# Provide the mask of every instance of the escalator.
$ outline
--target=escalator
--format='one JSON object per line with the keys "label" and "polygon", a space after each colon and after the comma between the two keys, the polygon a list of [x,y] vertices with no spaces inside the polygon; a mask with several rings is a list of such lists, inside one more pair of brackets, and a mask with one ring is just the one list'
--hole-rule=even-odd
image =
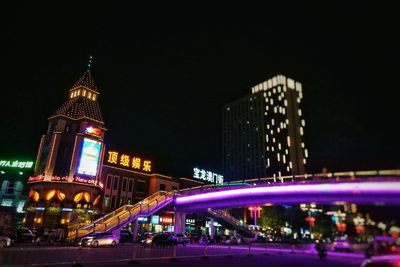
{"label": "escalator", "polygon": [[226,210],[214,210],[209,208],[208,210],[207,208],[207,212],[215,218],[217,218],[228,224],[232,227],[238,231],[238,233],[246,237],[254,237],[254,233],[250,230],[249,230],[248,226],[239,220],[234,217]]}
{"label": "escalator", "polygon": [[136,204],[132,205],[125,205],[112,212],[105,215],[89,224],[76,224],[68,228],[68,235],[67,239],[70,241],[89,235],[96,232],[109,232],[116,231],[141,216],[148,216],[153,214],[173,201],[174,197],[174,192],[159,191]]}

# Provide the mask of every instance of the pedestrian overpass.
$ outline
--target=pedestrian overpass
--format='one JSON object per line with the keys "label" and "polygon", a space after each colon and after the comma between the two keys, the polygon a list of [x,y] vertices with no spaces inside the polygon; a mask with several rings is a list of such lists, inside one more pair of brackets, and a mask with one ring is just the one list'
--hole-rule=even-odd
{"label": "pedestrian overpass", "polygon": [[[176,231],[184,231],[184,214],[195,211],[208,210],[210,214],[222,216],[218,209],[244,207],[251,205],[260,205],[268,203],[275,204],[291,204],[315,202],[324,204],[329,203],[333,204],[347,202],[363,204],[377,204],[400,205],[400,170],[391,170],[389,171],[372,171],[337,173],[264,178],[244,180],[240,182],[204,186],[169,192],[160,191],[133,205],[125,205],[89,224],[74,225],[69,227],[68,236],[69,240],[86,236],[95,232],[101,232],[118,231],[124,226],[131,222],[137,221],[138,217],[149,216],[170,204],[176,209],[175,218]],[[230,222],[235,226],[235,218],[229,217],[225,211],[224,217],[219,217]]]}

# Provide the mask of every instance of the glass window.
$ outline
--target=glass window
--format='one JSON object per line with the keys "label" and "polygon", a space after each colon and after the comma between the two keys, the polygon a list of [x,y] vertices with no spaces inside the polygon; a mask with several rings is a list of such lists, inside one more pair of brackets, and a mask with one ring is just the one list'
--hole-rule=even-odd
{"label": "glass window", "polygon": [[126,191],[127,179],[124,179],[123,181],[123,185],[122,190],[125,191]]}
{"label": "glass window", "polygon": [[145,193],[146,191],[146,183],[143,181],[137,181],[137,190],[135,191]]}
{"label": "glass window", "polygon": [[7,191],[6,189],[7,194],[12,194],[14,191],[14,185],[16,185],[12,182],[9,182],[7,186]]}
{"label": "glass window", "polygon": [[118,183],[119,177],[115,176],[114,178],[114,182],[113,189],[116,190],[117,190],[118,186]]}
{"label": "glass window", "polygon": [[166,185],[164,184],[160,184],[159,190],[165,191],[166,189]]}
{"label": "glass window", "polygon": [[110,189],[111,185],[112,175],[107,175],[107,181],[106,188],[109,189]]}
{"label": "glass window", "polygon": [[132,192],[133,186],[133,182],[132,178],[129,182],[129,192]]}
{"label": "glass window", "polygon": [[111,207],[114,208],[115,206],[115,202],[116,198],[115,194],[113,197],[112,195]]}
{"label": "glass window", "polygon": [[104,199],[104,206],[107,207],[108,207],[109,203],[109,195],[106,195]]}

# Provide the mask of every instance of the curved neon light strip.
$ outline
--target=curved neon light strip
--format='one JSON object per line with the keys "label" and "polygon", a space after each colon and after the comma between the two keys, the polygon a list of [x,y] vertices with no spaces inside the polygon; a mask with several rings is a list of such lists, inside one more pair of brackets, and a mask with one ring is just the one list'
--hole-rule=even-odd
{"label": "curved neon light strip", "polygon": [[400,182],[360,182],[358,183],[343,183],[321,184],[288,185],[284,186],[273,186],[257,187],[237,189],[228,189],[224,191],[205,193],[195,195],[178,197],[174,200],[177,205],[189,204],[202,202],[224,200],[228,198],[238,198],[260,196],[306,195],[324,194],[333,195],[351,194],[355,196],[360,194],[365,195],[372,194],[400,194]]}

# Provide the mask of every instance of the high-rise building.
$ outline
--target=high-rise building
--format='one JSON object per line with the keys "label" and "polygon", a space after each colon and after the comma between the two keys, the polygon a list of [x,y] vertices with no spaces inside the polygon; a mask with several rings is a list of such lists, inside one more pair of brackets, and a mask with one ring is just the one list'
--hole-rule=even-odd
{"label": "high-rise building", "polygon": [[274,177],[278,180],[282,176],[303,174],[308,154],[303,138],[305,123],[302,112],[301,105],[303,95],[301,83],[282,75],[278,75],[251,88],[251,94],[223,107],[223,166],[225,178],[230,181],[253,178]]}
{"label": "high-rise building", "polygon": [[37,156],[34,176],[29,177],[28,182],[30,187],[29,198],[25,220],[25,224],[39,229],[44,228],[66,227],[69,223],[76,223],[89,222],[98,213],[102,195],[101,171],[105,148],[104,143],[104,135],[106,130],[101,113],[98,101],[99,92],[95,84],[89,68],[69,91],[66,102],[48,119],[49,123],[46,134],[42,136]]}

